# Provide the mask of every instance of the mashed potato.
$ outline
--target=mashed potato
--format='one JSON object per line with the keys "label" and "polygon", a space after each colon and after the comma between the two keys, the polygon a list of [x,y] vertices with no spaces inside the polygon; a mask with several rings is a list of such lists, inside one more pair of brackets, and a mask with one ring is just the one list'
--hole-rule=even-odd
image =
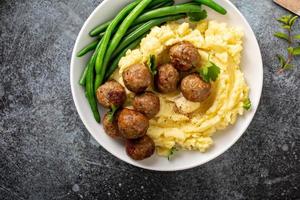
{"label": "mashed potato", "polygon": [[[159,155],[166,155],[175,145],[183,149],[204,152],[213,145],[212,135],[218,130],[224,129],[231,124],[235,123],[238,115],[242,115],[244,111],[243,107],[243,103],[248,97],[249,89],[245,81],[244,76],[239,67],[242,48],[242,44],[243,32],[237,28],[230,27],[223,23],[219,23],[215,21],[203,21],[197,24],[171,22],[160,27],[154,27],[151,31],[141,42],[139,48],[132,50],[128,50],[126,54],[119,62],[119,69],[113,74],[113,78],[123,84],[122,73],[129,66],[136,63],[146,62],[150,55],[158,55],[164,51],[167,47],[181,41],[188,41],[198,48],[204,65],[209,59],[221,68],[221,72],[216,82],[212,83],[212,94],[208,99],[201,103],[197,103],[188,101],[179,93],[165,95],[159,94],[161,105],[161,109],[155,118],[150,120],[150,126],[147,133],[154,141]],[[133,96],[128,90],[129,97]],[[128,104],[130,106],[130,97]]]}

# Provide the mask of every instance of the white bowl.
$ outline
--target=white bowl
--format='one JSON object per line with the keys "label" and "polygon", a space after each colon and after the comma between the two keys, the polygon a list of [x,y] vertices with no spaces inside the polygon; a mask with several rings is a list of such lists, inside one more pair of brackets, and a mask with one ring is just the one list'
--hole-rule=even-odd
{"label": "white bowl", "polygon": [[[77,38],[73,52],[71,61],[70,76],[71,86],[73,98],[78,112],[85,126],[99,144],[116,157],[135,166],[147,169],[161,171],[170,171],[183,170],[201,165],[215,158],[223,153],[233,145],[242,135],[246,130],[253,118],[257,109],[261,95],[263,82],[263,65],[260,50],[255,36],[247,21],[234,5],[228,0],[215,0],[227,9],[228,13],[225,17],[207,8],[209,19],[214,19],[221,22],[225,22],[232,26],[237,26],[242,27],[245,33],[244,44],[244,50],[242,56],[241,68],[245,75],[246,80],[250,88],[250,98],[252,102],[252,110],[245,113],[245,115],[239,117],[236,124],[227,128],[226,130],[217,132],[213,137],[214,145],[210,150],[205,153],[186,151],[178,152],[175,157],[169,162],[166,158],[155,155],[143,161],[135,161],[127,156],[122,143],[114,140],[105,134],[101,124],[98,124],[94,119],[87,100],[85,96],[84,90],[78,83],[82,72],[87,62],[89,55],[82,58],[76,58],[76,53],[87,44],[93,40],[87,35],[93,27],[114,17],[118,12],[122,8],[133,0],[106,0],[98,6],[89,17],[84,24]],[[101,109],[102,117],[105,110]],[[176,1],[176,3],[184,1]]]}

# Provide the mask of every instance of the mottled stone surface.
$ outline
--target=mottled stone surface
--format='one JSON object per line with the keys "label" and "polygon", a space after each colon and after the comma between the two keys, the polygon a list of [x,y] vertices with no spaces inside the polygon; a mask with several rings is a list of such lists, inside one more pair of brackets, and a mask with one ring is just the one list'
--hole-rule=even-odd
{"label": "mottled stone surface", "polygon": [[[233,0],[233,2],[248,19],[256,34],[261,47],[264,64],[264,88],[260,106],[253,122],[241,139],[226,153],[205,165],[186,171],[167,173],[153,172],[136,168],[116,159],[97,144],[85,128],[79,117],[73,103],[69,83],[69,65],[72,49],[77,35],[84,21],[101,0],[60,0],[0,0],[0,178],[0,196],[1,200],[95,199],[185,199],[189,200],[200,199],[300,199],[300,91],[300,59],[295,60],[297,66],[294,70],[277,76],[275,54],[281,51],[283,42],[273,39],[272,35],[277,25],[274,18],[288,12],[274,5],[271,0],[252,1],[244,0]],[[299,24],[296,29],[300,31]]]}

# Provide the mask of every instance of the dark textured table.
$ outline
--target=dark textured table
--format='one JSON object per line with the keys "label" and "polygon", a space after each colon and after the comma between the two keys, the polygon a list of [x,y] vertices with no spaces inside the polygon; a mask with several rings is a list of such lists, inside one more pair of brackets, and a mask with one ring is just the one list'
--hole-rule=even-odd
{"label": "dark textured table", "polygon": [[[264,62],[264,87],[260,107],[251,125],[243,136],[233,147],[220,157],[202,166],[190,170],[168,173],[153,172],[136,168],[118,160],[98,145],[85,128],[76,111],[72,98],[69,83],[69,65],[72,49],[77,35],[85,20],[101,0],[61,0],[0,0],[0,159],[0,200],[96,199],[185,199],[189,200],[202,199],[300,199],[300,72],[299,59],[296,60],[296,68],[281,75],[276,74],[277,61],[275,57],[284,43],[273,38],[272,35],[277,28],[274,18],[288,12],[273,4],[271,0],[252,1],[244,0],[233,0],[233,2],[247,18],[255,32],[261,48]],[[299,24],[296,29],[300,30]]]}

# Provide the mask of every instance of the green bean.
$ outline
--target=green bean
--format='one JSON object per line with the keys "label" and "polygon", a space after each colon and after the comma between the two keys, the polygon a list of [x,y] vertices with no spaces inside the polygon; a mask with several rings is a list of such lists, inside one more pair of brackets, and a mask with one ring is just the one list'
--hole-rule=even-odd
{"label": "green bean", "polygon": [[92,42],[86,46],[77,53],[77,57],[81,57],[88,53],[89,52],[95,49],[98,43],[103,36],[105,32],[103,32],[98,35],[98,39]]}
{"label": "green bean", "polygon": [[[99,41],[99,39],[97,40],[96,40],[87,45],[83,48],[77,53],[77,57],[81,57],[88,53],[89,52],[95,49]],[[136,25],[135,25],[130,28],[127,32],[126,34],[129,34],[140,26],[140,24]],[[105,33],[105,32],[103,32],[99,34],[101,35],[99,36],[103,36]],[[101,40],[101,37],[99,37],[100,38]]]}
{"label": "green bean", "polygon": [[169,2],[173,2],[174,4],[174,1],[172,0],[153,0],[146,8],[146,10],[149,10],[157,8],[158,5],[164,3]]}
{"label": "green bean", "polygon": [[165,7],[150,11],[144,14],[138,18],[135,22],[135,23],[139,23],[150,20],[151,19],[166,16],[178,14],[182,13],[193,12],[200,12],[202,11],[201,6],[198,5],[182,4],[181,5],[177,5],[173,6]]}
{"label": "green bean", "polygon": [[86,96],[90,105],[92,111],[95,119],[99,123],[101,119],[98,111],[96,97],[95,98],[94,87],[94,79],[95,75],[94,68],[95,63],[97,54],[97,52],[99,49],[103,40],[101,40],[98,44],[96,48],[96,50],[93,54],[86,68],[87,69],[86,76],[86,85],[85,83],[86,89]]}
{"label": "green bean", "polygon": [[[102,84],[109,59],[111,55],[116,48],[122,38],[134,21],[152,0],[142,0],[130,13],[123,21],[119,27],[117,32],[114,35],[106,51],[106,46],[104,44],[103,46],[104,42],[102,44],[103,48],[100,48],[100,50],[97,57],[95,69],[96,69],[95,89],[96,88],[97,88]],[[108,28],[108,29],[105,34],[104,39],[106,35],[110,35],[112,31],[110,28],[116,19],[118,20],[117,16],[113,21]]]}
{"label": "green bean", "polygon": [[109,25],[111,22],[112,21],[107,21],[107,22],[96,27],[89,32],[89,35],[93,37],[97,36],[97,35],[106,30]]}
{"label": "green bean", "polygon": [[[88,69],[88,66],[86,66],[81,76],[80,81],[79,80],[80,85],[85,86],[86,82],[86,77]],[[95,64],[97,53],[98,52],[101,45],[102,40],[101,39],[97,45],[96,49],[92,55],[90,59],[91,60],[93,60],[93,66],[95,66]],[[88,64],[90,62],[89,60]]]}
{"label": "green bean", "polygon": [[105,79],[108,79],[118,66],[118,64],[120,60],[126,53],[129,49],[133,49],[137,46],[138,46],[142,39],[145,35],[142,35],[142,36],[128,46],[124,49],[123,48],[122,52],[115,58],[112,59],[114,60],[110,66],[110,68],[108,68],[108,70],[105,75]]}
{"label": "green bean", "polygon": [[[95,49],[99,41],[104,34],[106,32],[101,32],[99,36],[100,36],[99,39],[92,42],[86,46],[81,50],[78,52],[77,57],[81,57],[83,56],[89,52]],[[140,26],[140,24],[136,25],[135,25],[130,28],[127,32],[126,34],[129,34]]]}
{"label": "green bean", "polygon": [[78,52],[77,57],[81,57],[87,53],[95,49],[97,45],[99,42],[99,40],[96,40],[91,43],[89,44],[88,45]]}
{"label": "green bean", "polygon": [[140,27],[142,24],[136,24],[138,25],[134,25],[130,27],[126,33],[125,37]]}
{"label": "green bean", "polygon": [[159,18],[151,20],[144,24],[134,31],[124,38],[112,55],[112,57],[114,57],[122,51],[122,49],[131,43],[137,38],[149,31],[152,27],[157,26],[168,21],[172,21],[177,20],[186,16],[187,15],[179,14],[181,15],[176,15]]}
{"label": "green bean", "polygon": [[172,0],[170,1],[166,0],[168,1],[163,1],[159,3],[158,3],[155,5],[150,7],[149,5],[149,9],[148,9],[144,11],[148,11],[163,7],[170,6],[174,4],[174,1]]}
{"label": "green bean", "polygon": [[219,13],[223,15],[225,15],[227,12],[225,8],[223,8],[223,7],[212,0],[193,0],[193,1],[207,6]]}
{"label": "green bean", "polygon": [[81,75],[79,83],[81,86],[85,86],[86,82],[86,77],[88,69],[88,67],[86,66],[82,74]]}
{"label": "green bean", "polygon": [[94,54],[93,54],[89,61],[88,62],[88,63],[83,72],[81,75],[79,83],[81,86],[85,86],[86,84],[86,77],[87,75],[89,62],[94,58],[94,65],[95,63],[95,58]]}
{"label": "green bean", "polygon": [[[113,20],[110,20],[105,23],[98,26],[91,30],[89,34],[91,37],[95,37],[96,36],[107,29],[107,28],[112,21]],[[150,10],[154,9],[159,4],[165,3],[166,5],[168,2],[172,2],[173,5],[173,0],[172,1],[170,0],[154,0],[146,7]],[[141,0],[137,1],[135,2],[140,2]]]}
{"label": "green bean", "polygon": [[90,63],[88,65],[88,69],[86,79],[86,95],[88,99],[88,101],[92,110],[94,117],[97,122],[100,122],[100,117],[97,106],[97,102],[95,97],[94,88],[94,66]]}

